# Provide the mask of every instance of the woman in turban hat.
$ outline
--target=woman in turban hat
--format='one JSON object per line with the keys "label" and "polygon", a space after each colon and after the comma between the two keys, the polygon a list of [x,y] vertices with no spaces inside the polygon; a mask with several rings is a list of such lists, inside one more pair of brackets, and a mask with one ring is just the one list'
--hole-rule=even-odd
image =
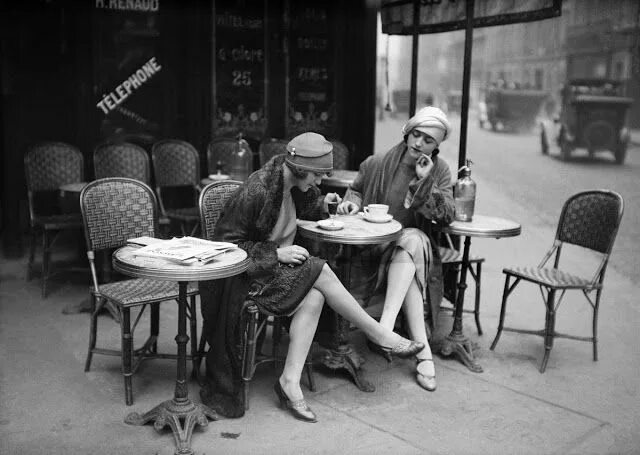
{"label": "woman in turban hat", "polygon": [[[418,384],[426,390],[432,391],[436,389],[435,368],[428,342],[428,330],[434,332],[439,308],[443,293],[442,269],[438,251],[431,234],[433,223],[449,224],[454,218],[454,203],[452,191],[452,177],[448,165],[437,157],[440,144],[451,135],[451,126],[444,112],[435,107],[428,106],[416,113],[402,128],[403,140],[386,153],[369,156],[360,166],[358,174],[338,208],[338,213],[355,213],[369,204],[376,203],[388,204],[391,215],[403,225],[402,237],[393,244],[369,249],[362,253],[373,255],[377,260],[368,262],[374,264],[381,263],[374,277],[375,290],[380,290],[386,285],[384,305],[380,321],[382,325],[390,329],[394,327],[399,311],[403,309],[411,338],[426,345],[425,349],[417,354],[416,377]],[[426,327],[424,316],[424,301],[429,302]],[[371,349],[386,356],[374,343],[368,343]]]}

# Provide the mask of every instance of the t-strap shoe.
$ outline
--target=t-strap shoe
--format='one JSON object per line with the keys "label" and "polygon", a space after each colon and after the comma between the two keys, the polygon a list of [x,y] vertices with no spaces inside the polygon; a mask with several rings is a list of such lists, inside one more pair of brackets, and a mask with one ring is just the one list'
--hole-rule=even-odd
{"label": "t-strap shoe", "polygon": [[416,359],[416,380],[421,387],[428,391],[432,392],[436,390],[437,386],[435,375],[429,376],[424,374],[419,371],[418,366],[423,362],[430,362],[435,365],[432,359],[430,358],[428,359]]}
{"label": "t-strap shoe", "polygon": [[421,342],[418,342],[402,338],[394,347],[390,348],[381,346],[369,340],[367,342],[369,349],[385,358],[388,362],[392,361],[393,356],[396,356],[400,358],[409,358],[415,355],[424,349],[425,345]]}
{"label": "t-strap shoe", "polygon": [[293,401],[290,400],[282,388],[279,380],[277,380],[274,386],[275,393],[278,396],[281,408],[288,409],[290,412],[296,419],[312,423],[317,421],[316,415],[309,407],[304,399]]}

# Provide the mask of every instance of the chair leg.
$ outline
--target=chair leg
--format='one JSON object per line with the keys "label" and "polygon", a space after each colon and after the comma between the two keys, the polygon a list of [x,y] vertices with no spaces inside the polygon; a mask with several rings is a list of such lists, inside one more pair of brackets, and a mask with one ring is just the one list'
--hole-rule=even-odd
{"label": "chair leg", "polygon": [[154,303],[150,305],[150,336],[155,339],[150,347],[150,351],[153,353],[157,353],[157,341],[159,334],[159,325],[160,303]]}
{"label": "chair leg", "polygon": [[476,265],[475,286],[475,304],[474,313],[477,330],[479,335],[483,335],[483,333],[480,322],[480,305],[481,283],[481,269],[482,265],[479,261]]}
{"label": "chair leg", "polygon": [[509,286],[511,275],[505,275],[505,281],[502,300],[499,324],[496,335],[491,345],[490,350],[494,350],[498,342],[504,326],[504,322],[506,309],[507,300],[509,293]]}
{"label": "chair leg", "polygon": [[41,295],[44,300],[47,295],[47,284],[49,269],[50,252],[49,249],[49,239],[48,232],[45,228],[43,231],[42,256],[42,262],[41,266],[42,270],[41,283]]}
{"label": "chair leg", "polygon": [[125,401],[127,406],[133,405],[132,380],[133,336],[131,332],[130,321],[130,308],[122,308],[121,318],[122,350],[122,373],[124,378],[125,394]]}
{"label": "chair leg", "polygon": [[315,382],[313,374],[313,364],[312,360],[311,349],[310,351],[305,362],[305,366],[304,368],[307,376],[309,388],[310,391],[314,392],[316,391]]}
{"label": "chair leg", "polygon": [[198,354],[196,360],[195,368],[199,373],[202,359],[205,355],[206,344],[207,342],[205,337],[206,329],[205,331],[204,321],[203,323],[203,328],[201,334],[198,350]]}
{"label": "chair leg", "polygon": [[602,289],[598,289],[596,296],[596,301],[593,310],[593,320],[592,324],[593,330],[593,360],[598,361],[597,333],[598,315],[600,297]]}
{"label": "chair leg", "polygon": [[249,410],[249,384],[253,377],[255,365],[256,343],[258,320],[259,316],[257,308],[250,308],[248,311],[248,317],[242,367],[243,391],[244,396],[245,410]]}
{"label": "chair leg", "polygon": [[26,280],[29,281],[31,280],[33,271],[33,264],[35,256],[35,252],[37,239],[37,233],[35,229],[31,229],[31,235],[30,248],[27,267],[27,273]]}
{"label": "chair leg", "polygon": [[282,337],[282,330],[283,330],[281,321],[276,317],[273,322],[272,343],[272,358],[275,360],[277,357],[279,345]]}
{"label": "chair leg", "polygon": [[550,290],[547,299],[547,309],[546,313],[544,345],[545,350],[543,359],[540,368],[540,373],[545,373],[546,368],[551,350],[553,346],[555,330],[555,290]]}
{"label": "chair leg", "polygon": [[[99,310],[97,304],[95,295],[92,294],[90,298],[91,302],[90,319],[90,334],[88,350],[84,371],[89,373],[92,360],[93,352],[96,346],[97,334],[97,318]],[[102,306],[100,304],[100,309]]]}

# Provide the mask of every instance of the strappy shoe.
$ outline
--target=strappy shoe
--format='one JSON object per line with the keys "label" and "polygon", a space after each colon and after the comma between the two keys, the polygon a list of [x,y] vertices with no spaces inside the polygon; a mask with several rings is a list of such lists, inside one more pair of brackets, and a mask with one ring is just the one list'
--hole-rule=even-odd
{"label": "strappy shoe", "polygon": [[422,373],[418,370],[418,365],[423,362],[429,362],[434,363],[432,358],[427,359],[416,359],[416,380],[419,385],[424,389],[428,391],[432,392],[436,390],[437,386],[435,375],[431,376],[426,375]]}
{"label": "strappy shoe", "polygon": [[317,418],[314,412],[310,408],[304,399],[293,401],[290,400],[282,388],[282,387],[278,379],[274,386],[274,390],[279,399],[280,407],[288,410],[296,419],[312,423],[317,422]]}
{"label": "strappy shoe", "polygon": [[424,343],[410,340],[404,338],[397,343],[394,347],[390,348],[379,345],[367,339],[367,345],[371,351],[382,356],[384,358],[390,363],[395,355],[400,358],[408,358],[414,356],[418,353],[423,350],[425,346]]}

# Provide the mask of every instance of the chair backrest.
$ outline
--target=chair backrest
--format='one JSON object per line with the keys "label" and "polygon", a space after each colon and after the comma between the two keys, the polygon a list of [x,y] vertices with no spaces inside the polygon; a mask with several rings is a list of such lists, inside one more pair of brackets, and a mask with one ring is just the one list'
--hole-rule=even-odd
{"label": "chair backrest", "polygon": [[24,158],[25,173],[27,188],[30,196],[33,192],[58,190],[61,185],[80,182],[84,181],[84,159],[82,153],[75,146],[60,142],[43,142],[35,145],[29,149]]}
{"label": "chair backrest", "polygon": [[109,142],[98,145],[94,150],[94,156],[93,154],[95,178],[99,179],[111,177],[123,177],[138,180],[148,184],[151,182],[151,171],[148,153],[142,147],[132,143],[124,142]]}
{"label": "chair backrest", "polygon": [[233,180],[226,180],[208,184],[202,191],[199,198],[199,204],[202,238],[211,240],[213,237],[215,226],[221,215],[224,207],[226,203],[234,192],[242,185],[242,182]]}
{"label": "chair backrest", "polygon": [[329,141],[333,144],[333,169],[348,169],[349,163],[349,151],[347,147],[341,142],[337,140],[333,140]]}
{"label": "chair backrest", "polygon": [[186,186],[197,187],[200,179],[200,161],[199,154],[195,147],[186,141],[175,139],[167,139],[156,142],[152,148],[152,160],[156,185],[158,187],[169,187]]}
{"label": "chair backrest", "polygon": [[261,141],[259,148],[259,152],[260,166],[263,166],[267,162],[274,156],[287,153],[286,148],[288,141],[283,139],[269,138]]}
{"label": "chair backrest", "polygon": [[223,168],[222,173],[229,172],[228,165],[229,159],[234,151],[238,149],[238,140],[233,138],[226,137],[214,138],[208,145],[207,150],[207,169],[209,174],[215,174],[218,169],[218,162],[222,163]]}
{"label": "chair backrest", "polygon": [[95,180],[86,185],[80,195],[80,203],[88,251],[95,251],[119,247],[126,244],[127,239],[136,237],[145,236],[155,237],[158,230],[158,207],[155,194],[147,184],[138,180],[118,177]]}
{"label": "chair backrest", "polygon": [[561,242],[572,244],[599,252],[608,255],[612,249],[622,217],[624,204],[621,195],[616,192],[608,190],[591,190],[578,193],[570,197],[564,204],[560,217],[555,239]]}

